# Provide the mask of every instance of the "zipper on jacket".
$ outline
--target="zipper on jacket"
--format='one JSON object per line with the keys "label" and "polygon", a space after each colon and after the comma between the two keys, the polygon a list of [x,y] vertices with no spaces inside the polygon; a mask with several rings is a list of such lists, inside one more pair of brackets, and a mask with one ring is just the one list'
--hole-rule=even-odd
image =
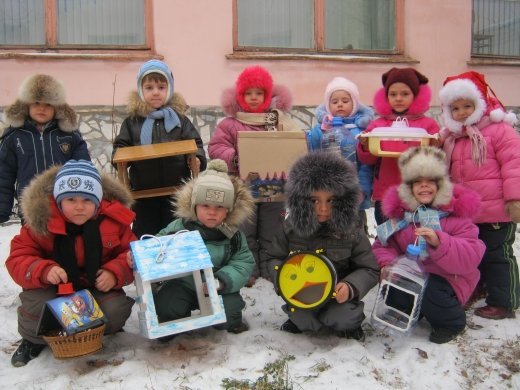
{"label": "zipper on jacket", "polygon": [[20,138],[17,138],[17,140],[16,147],[20,149],[22,154],[25,154],[23,147],[21,143]]}

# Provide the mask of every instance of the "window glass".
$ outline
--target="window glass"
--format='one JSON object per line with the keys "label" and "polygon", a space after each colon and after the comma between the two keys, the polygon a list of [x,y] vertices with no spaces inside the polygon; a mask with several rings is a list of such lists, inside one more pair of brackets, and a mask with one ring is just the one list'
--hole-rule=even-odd
{"label": "window glass", "polygon": [[2,0],[0,3],[0,45],[43,45],[45,42],[45,33],[43,4],[43,0]]}
{"label": "window glass", "polygon": [[520,57],[520,0],[473,0],[472,51],[472,55],[495,56]]}

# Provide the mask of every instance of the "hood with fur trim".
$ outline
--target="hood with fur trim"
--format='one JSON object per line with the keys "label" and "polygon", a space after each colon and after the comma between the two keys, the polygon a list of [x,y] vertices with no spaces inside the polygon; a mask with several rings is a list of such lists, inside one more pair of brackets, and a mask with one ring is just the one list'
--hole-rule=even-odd
{"label": "hood with fur trim", "polygon": [[352,232],[358,225],[359,219],[358,207],[361,200],[361,191],[355,166],[337,154],[321,151],[317,151],[306,154],[295,162],[290,171],[285,190],[287,199],[286,204],[289,209],[288,220],[296,232],[303,237],[311,237],[318,232],[322,226],[318,220],[314,210],[314,206],[311,197],[311,192],[320,190],[332,192],[335,196],[332,208],[331,218],[327,223],[329,230],[337,234],[345,236]]}
{"label": "hood with fur trim", "polygon": [[[240,225],[252,216],[255,205],[254,200],[248,188],[237,176],[229,176],[234,188],[235,196],[233,209],[229,211],[224,222],[231,230],[236,231]],[[180,188],[174,196],[173,204],[176,210],[175,215],[183,219],[193,221],[198,221],[193,207],[192,209],[192,197],[195,181],[191,179]]]}
{"label": "hood with fur trim", "polygon": [[[448,203],[436,207],[442,211],[448,212],[453,216],[472,219],[479,215],[481,205],[480,196],[475,192],[464,186],[457,184],[453,186],[452,196]],[[392,219],[403,219],[405,211],[412,212],[416,209],[410,206],[409,200],[399,192],[399,186],[392,186],[387,191],[382,201],[382,210],[385,215]]]}
{"label": "hood with fur trim", "polygon": [[[128,100],[127,111],[131,116],[140,117],[146,118],[150,112],[155,110],[151,106],[141,99],[137,91],[132,91],[129,96]],[[174,92],[170,101],[169,106],[173,109],[180,115],[186,115],[189,108],[189,106],[184,98],[180,93]]]}
{"label": "hood with fur trim", "polygon": [[[286,113],[288,113],[292,108],[292,95],[288,88],[282,85],[275,85],[273,86],[271,103],[268,109],[277,109]],[[237,112],[243,111],[240,107],[236,97],[236,92],[235,88],[228,88],[223,91],[221,98],[221,105],[226,116],[235,117]]]}
{"label": "hood with fur trim", "polygon": [[[431,90],[429,86],[425,84],[421,84],[419,87],[419,93],[415,97],[406,114],[411,115],[422,115],[426,113],[430,107],[431,95]],[[373,106],[376,113],[381,116],[384,116],[393,114],[392,109],[388,101],[386,92],[384,86],[378,90],[376,92],[373,99]]]}
{"label": "hood with fur trim", "polygon": [[[20,204],[26,223],[32,230],[41,235],[48,235],[48,223],[53,216],[53,210],[58,210],[56,205],[56,208],[49,207],[49,202],[54,202],[53,195],[54,184],[56,176],[61,166],[57,165],[50,168],[34,178],[28,186],[23,191]],[[101,184],[103,191],[103,200],[112,201],[118,201],[123,205],[130,208],[133,203],[132,195],[128,189],[119,181],[106,173],[101,172]],[[102,202],[98,212],[109,215]],[[119,220],[117,215],[110,215],[114,219]]]}
{"label": "hood with fur trim", "polygon": [[51,76],[43,74],[37,74],[29,77],[24,80],[20,87],[17,100],[5,109],[5,122],[12,127],[21,127],[29,118],[29,105],[38,102],[42,102],[52,105],[55,110],[54,118],[57,122],[59,128],[64,131],[71,132],[78,128],[77,117],[76,113],[66,102],[66,95],[63,85],[56,79]]}

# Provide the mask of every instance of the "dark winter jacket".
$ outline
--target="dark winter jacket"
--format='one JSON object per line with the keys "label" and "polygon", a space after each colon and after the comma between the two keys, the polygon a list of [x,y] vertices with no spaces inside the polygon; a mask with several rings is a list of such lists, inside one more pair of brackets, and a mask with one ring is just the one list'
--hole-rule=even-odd
{"label": "dark winter jacket", "polygon": [[[25,289],[45,288],[49,286],[45,281],[48,273],[52,267],[60,265],[54,260],[53,248],[56,235],[66,235],[66,221],[63,215],[59,210],[52,195],[55,179],[60,166],[55,166],[40,175],[25,189],[21,204],[26,223],[21,229],[20,234],[14,237],[11,243],[11,250],[6,262],[7,269],[14,281]],[[126,258],[130,242],[136,239],[130,227],[135,215],[129,208],[132,202],[131,194],[121,183],[106,174],[102,174],[103,199],[98,210],[98,216],[104,217],[99,226],[103,246],[102,251],[101,268],[112,272],[116,278],[116,285],[113,289],[120,289],[133,281],[132,271],[127,263]],[[82,235],[76,238],[75,253],[80,272],[80,279],[85,288],[90,287],[84,267],[84,245]]]}
{"label": "dark winter jacket", "polygon": [[[180,155],[171,157],[152,159],[129,164],[129,177],[132,190],[138,190],[179,185],[184,179],[188,179],[191,175],[187,160],[187,155]],[[155,120],[152,133],[152,144],[158,143],[194,139],[198,148],[197,156],[201,163],[200,169],[205,170],[207,161],[203,147],[203,143],[199,133],[185,114],[187,107],[185,102],[179,94],[174,93],[171,105],[178,115],[180,120],[180,125],[169,132],[165,131],[163,119]],[[152,111],[151,107],[141,100],[135,91],[130,97],[128,108],[129,116],[123,122],[119,133],[114,141],[112,158],[118,148],[123,147],[140,145],[140,135],[142,126],[148,113]]]}
{"label": "dark winter jacket", "polygon": [[[63,164],[71,159],[91,161],[86,143],[77,130],[70,130],[70,121],[66,122],[67,126],[62,126],[64,120],[48,122],[42,134],[31,120],[25,119],[21,127],[8,127],[0,139],[0,222],[4,222],[9,219],[15,197],[19,200],[23,190],[36,175],[54,165]],[[76,124],[75,113],[72,121]]]}

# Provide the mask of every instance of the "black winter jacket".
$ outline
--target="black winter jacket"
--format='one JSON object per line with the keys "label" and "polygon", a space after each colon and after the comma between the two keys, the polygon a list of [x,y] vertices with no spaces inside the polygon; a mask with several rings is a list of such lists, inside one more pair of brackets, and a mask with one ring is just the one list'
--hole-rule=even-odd
{"label": "black winter jacket", "polygon": [[0,139],[0,223],[8,220],[11,213],[15,196],[18,200],[23,190],[35,176],[54,165],[63,164],[71,159],[91,160],[86,143],[78,131],[63,131],[58,126],[58,122],[54,120],[48,123],[41,134],[31,120],[25,120],[23,127],[8,127]]}

